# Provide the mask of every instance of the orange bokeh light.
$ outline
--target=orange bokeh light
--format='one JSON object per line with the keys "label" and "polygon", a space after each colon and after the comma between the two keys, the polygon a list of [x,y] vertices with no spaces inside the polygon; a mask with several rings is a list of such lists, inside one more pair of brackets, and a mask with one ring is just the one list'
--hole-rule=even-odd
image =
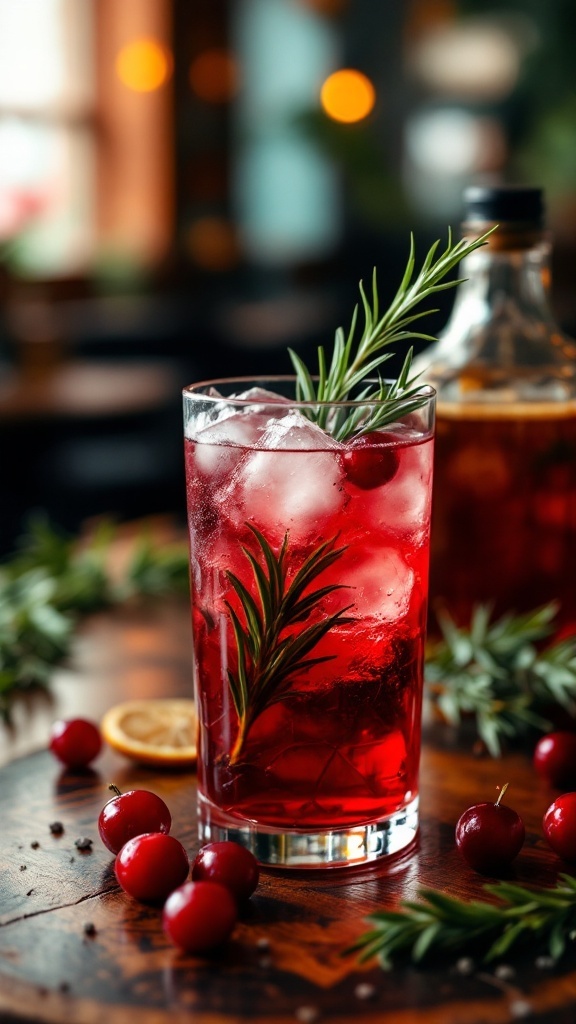
{"label": "orange bokeh light", "polygon": [[324,15],[335,15],[341,13],[347,4],[348,0],[300,0],[300,3],[304,6]]}
{"label": "orange bokeh light", "polygon": [[360,121],[370,114],[375,104],[376,96],[374,86],[368,77],[361,72],[353,69],[340,69],[328,77],[322,85],[320,96],[322,106],[326,114],[332,119],[340,122],[349,123]]}
{"label": "orange bokeh light", "polygon": [[189,79],[192,90],[201,99],[207,102],[222,103],[229,101],[237,91],[239,78],[238,67],[233,55],[224,49],[212,48],[204,51],[195,57],[190,66]]}
{"label": "orange bokeh light", "polygon": [[232,224],[223,218],[215,216],[205,216],[197,219],[189,228],[187,234],[187,245],[189,253],[196,264],[206,270],[213,271],[225,271],[237,264],[239,257],[239,248],[235,232]]}
{"label": "orange bokeh light", "polygon": [[172,55],[159,41],[152,39],[136,39],[125,45],[119,52],[116,59],[116,71],[119,78],[126,87],[138,92],[151,92],[161,87],[170,77],[172,70]]}
{"label": "orange bokeh light", "polygon": [[299,0],[299,3],[304,7],[309,7],[313,10],[318,11],[319,14],[340,14],[346,5],[348,0]]}

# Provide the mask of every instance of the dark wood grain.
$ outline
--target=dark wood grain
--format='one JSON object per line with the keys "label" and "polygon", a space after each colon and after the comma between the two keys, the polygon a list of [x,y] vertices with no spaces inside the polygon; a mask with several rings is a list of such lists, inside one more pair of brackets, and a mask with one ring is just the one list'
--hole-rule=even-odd
{"label": "dark wood grain", "polygon": [[[528,1003],[532,1020],[545,1024],[573,1024],[576,1020],[576,956],[552,969],[537,966],[533,950],[515,963],[515,978],[503,983],[491,968],[461,975],[452,962],[419,969],[404,967],[385,973],[373,964],[361,966],[342,951],[363,931],[367,913],[415,896],[423,884],[466,897],[481,896],[484,881],[461,861],[452,841],[455,821],[468,804],[492,797],[504,780],[511,784],[507,799],[524,817],[528,839],[515,865],[514,877],[525,883],[553,883],[563,866],[548,850],[541,833],[541,816],[555,794],[535,778],[527,753],[507,754],[500,762],[474,756],[467,741],[438,724],[428,723],[422,761],[422,826],[417,848],[389,865],[362,869],[309,872],[265,872],[227,947],[209,957],[189,957],[174,951],[162,933],[159,910],[141,905],[121,893],[114,878],[111,856],[98,839],[96,821],[112,780],[123,789],[141,784],[161,794],[173,812],[173,833],[184,843],[192,859],[197,849],[194,774],[168,774],[136,766],[107,750],[86,773],[64,772],[45,749],[12,761],[0,769],[0,1020],[49,1024],[166,1024],[170,1022],[287,1024],[304,1018],[327,1022],[381,1022],[385,1024],[499,1024],[516,1020],[517,1003]],[[155,608],[133,608],[91,620],[80,633],[73,661],[63,672],[51,711],[62,713],[68,705],[97,717],[109,704],[125,697],[187,694],[190,686],[188,612],[184,604],[162,604]],[[92,850],[82,854],[74,844],[82,835],[93,839]],[[62,836],[51,835],[49,824],[56,819],[65,825]],[[373,985],[373,996],[364,999],[359,985]],[[96,928],[92,937],[84,932],[88,922]]]}

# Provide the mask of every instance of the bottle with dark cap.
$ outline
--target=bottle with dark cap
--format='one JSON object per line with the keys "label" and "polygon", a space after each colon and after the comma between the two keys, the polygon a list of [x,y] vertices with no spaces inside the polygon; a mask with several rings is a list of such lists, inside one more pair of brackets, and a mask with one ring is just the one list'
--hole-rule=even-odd
{"label": "bottle with dark cap", "polygon": [[543,192],[538,188],[510,187],[469,187],[464,196],[463,234],[472,238],[497,225],[487,244],[470,255],[460,266],[459,276],[464,279],[457,292],[452,315],[438,342],[421,354],[417,368],[438,393],[431,573],[431,607],[444,606],[461,625],[469,622],[474,605],[489,602],[497,613],[526,611],[555,600],[559,606],[559,623],[576,625],[576,346],[560,329],[550,308],[550,245],[545,225]]}

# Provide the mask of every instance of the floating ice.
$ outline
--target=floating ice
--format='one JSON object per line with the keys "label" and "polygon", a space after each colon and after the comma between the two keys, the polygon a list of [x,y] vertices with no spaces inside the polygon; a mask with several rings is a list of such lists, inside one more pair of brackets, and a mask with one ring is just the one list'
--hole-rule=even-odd
{"label": "floating ice", "polygon": [[218,420],[198,432],[195,437],[195,468],[214,482],[230,474],[246,454],[246,450],[255,447],[266,428],[269,416],[258,413],[247,414],[243,413],[229,416]]}
{"label": "floating ice", "polygon": [[292,542],[300,542],[313,535],[324,534],[333,530],[326,520],[341,510],[347,498],[342,486],[343,468],[338,453],[341,446],[318,427],[296,412],[290,412],[287,416],[270,422],[257,443],[260,450],[252,452],[238,470],[230,497],[240,503],[239,511],[243,518],[252,520],[266,536],[280,540],[289,529]]}
{"label": "floating ice", "polygon": [[328,434],[315,423],[296,410],[292,410],[280,418],[269,419],[267,428],[260,439],[258,447],[270,450],[304,450],[309,451],[342,450],[343,445]]}
{"label": "floating ice", "polygon": [[249,401],[256,404],[267,404],[290,403],[289,399],[277,393],[258,387],[253,387],[245,391],[235,394],[229,397],[238,400]]}
{"label": "floating ice", "polygon": [[[260,412],[263,416],[266,412],[264,405],[268,409],[267,416],[271,415],[270,405],[288,404],[289,400],[273,392],[257,387],[226,397],[212,386],[203,394],[196,394],[193,402],[186,401],[184,407],[186,420],[185,431],[186,437],[193,440],[210,427],[233,418],[253,415]],[[244,406],[237,405],[239,401],[252,403]],[[218,440],[213,443],[228,443],[230,442]]]}
{"label": "floating ice", "polygon": [[347,600],[353,602],[353,606],[349,614],[364,618],[369,617],[393,621],[407,614],[414,584],[414,573],[404,560],[398,551],[391,547],[363,549],[359,557],[353,552],[345,553],[340,563],[342,578],[351,589],[346,591]]}

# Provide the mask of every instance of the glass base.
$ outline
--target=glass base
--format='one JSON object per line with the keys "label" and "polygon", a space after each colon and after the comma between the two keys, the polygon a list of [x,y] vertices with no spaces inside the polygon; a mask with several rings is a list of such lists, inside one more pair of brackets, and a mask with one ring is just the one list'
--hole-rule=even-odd
{"label": "glass base", "polygon": [[397,854],[415,841],[418,825],[418,797],[393,814],[375,822],[340,830],[313,832],[293,830],[283,832],[234,817],[221,811],[200,795],[199,800],[199,835],[202,843],[230,840],[247,847],[255,856],[261,865],[278,868],[333,868],[358,866]]}

